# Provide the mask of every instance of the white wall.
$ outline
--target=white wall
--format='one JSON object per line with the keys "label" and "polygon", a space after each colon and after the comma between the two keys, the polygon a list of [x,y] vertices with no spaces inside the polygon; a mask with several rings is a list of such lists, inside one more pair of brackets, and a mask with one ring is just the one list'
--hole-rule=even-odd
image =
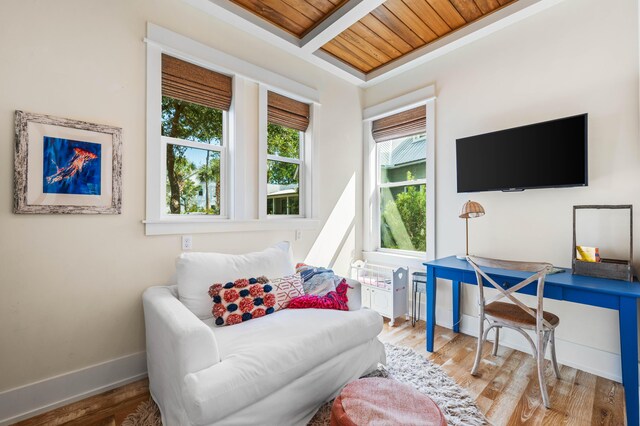
{"label": "white wall", "polygon": [[[578,204],[636,204],[640,201],[640,157],[638,91],[638,8],[636,0],[605,2],[595,0],[565,0],[556,6],[365,91],[364,106],[370,106],[429,84],[435,84],[437,89],[436,126],[436,255],[442,257],[464,251],[464,222],[458,216],[462,204],[470,198],[481,203],[487,211],[486,216],[470,221],[470,251],[475,254],[503,258],[549,261],[560,266],[570,266],[572,238],[572,206]],[[455,139],[462,137],[576,114],[589,112],[589,186],[581,188],[528,190],[521,193],[490,192],[473,194],[456,194]],[[593,349],[619,354],[618,317],[614,311],[549,300],[545,308],[561,316],[561,324],[557,333],[561,358],[574,363],[584,362],[580,348]],[[463,312],[476,317],[475,287],[465,288]],[[440,284],[438,306],[442,310],[451,309],[450,287]],[[614,373],[620,368],[616,360],[603,368]],[[639,266],[640,254],[636,243],[635,265]],[[635,223],[640,223],[640,210],[636,207]],[[636,225],[635,240],[640,242],[640,231]]]}
{"label": "white wall", "polygon": [[[342,271],[358,248],[356,233],[360,229],[361,203],[356,195],[361,183],[361,156],[361,90],[176,0],[59,0],[55,1],[9,0],[0,5],[0,183],[0,392],[85,367],[143,351],[145,347],[141,294],[146,287],[169,282],[180,247],[180,236],[145,237],[142,221],[145,216],[145,48],[146,22],[152,22],[319,90],[322,112],[318,138],[319,218],[322,224],[316,231],[302,231],[302,239],[293,243],[296,260],[304,260],[309,252],[313,261],[333,263]],[[16,109],[123,127],[123,214],[118,216],[13,215],[13,114]],[[280,232],[194,234],[194,250],[234,252],[258,250],[283,239],[294,240],[294,230]],[[257,169],[257,124],[246,120],[247,166]],[[247,204],[256,210],[257,176],[245,189]],[[257,87],[248,84],[246,101],[257,103]],[[331,214],[340,202],[340,214]]]}

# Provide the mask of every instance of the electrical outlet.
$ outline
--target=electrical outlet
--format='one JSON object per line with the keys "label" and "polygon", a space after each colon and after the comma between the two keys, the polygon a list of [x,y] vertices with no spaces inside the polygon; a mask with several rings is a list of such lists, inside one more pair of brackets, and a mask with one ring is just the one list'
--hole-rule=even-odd
{"label": "electrical outlet", "polygon": [[296,241],[301,239],[301,230],[297,229],[296,231],[295,229],[295,239]]}
{"label": "electrical outlet", "polygon": [[191,250],[193,247],[192,235],[183,235],[182,238],[182,250],[185,251]]}

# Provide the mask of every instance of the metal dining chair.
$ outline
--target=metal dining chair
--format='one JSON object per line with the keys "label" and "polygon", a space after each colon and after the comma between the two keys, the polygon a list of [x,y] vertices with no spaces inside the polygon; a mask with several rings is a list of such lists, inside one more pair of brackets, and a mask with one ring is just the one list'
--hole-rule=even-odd
{"label": "metal dining chair", "polygon": [[[533,356],[537,362],[537,369],[540,388],[544,406],[551,409],[547,388],[545,382],[544,363],[547,346],[550,342],[551,359],[556,377],[560,378],[555,349],[555,330],[559,323],[559,317],[554,314],[543,310],[545,276],[554,267],[548,263],[537,263],[501,260],[472,256],[467,256],[467,261],[475,270],[478,286],[479,322],[478,345],[474,364],[471,371],[472,376],[477,374],[482,354],[482,348],[489,331],[495,327],[495,338],[493,348],[493,355],[497,355],[500,329],[504,327],[512,329],[523,335],[532,347]],[[493,280],[482,268],[494,268],[535,273],[514,286],[505,289]],[[513,294],[530,284],[537,280],[537,309],[530,308],[516,298]],[[485,298],[484,286],[485,281],[497,290],[498,294],[489,299]],[[530,330],[535,332],[537,345],[525,331]],[[514,303],[499,301],[506,298]],[[485,320],[490,325],[485,329]]]}

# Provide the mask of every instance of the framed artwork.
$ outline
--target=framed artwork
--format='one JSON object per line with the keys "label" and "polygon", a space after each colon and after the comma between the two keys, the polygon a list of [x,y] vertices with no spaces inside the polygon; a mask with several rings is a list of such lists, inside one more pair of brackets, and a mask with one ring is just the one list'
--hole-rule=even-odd
{"label": "framed artwork", "polygon": [[14,165],[14,213],[57,214],[120,214],[122,194],[121,170],[122,166],[121,141],[122,129],[115,127],[20,111],[16,111],[16,120],[15,124],[16,138]]}

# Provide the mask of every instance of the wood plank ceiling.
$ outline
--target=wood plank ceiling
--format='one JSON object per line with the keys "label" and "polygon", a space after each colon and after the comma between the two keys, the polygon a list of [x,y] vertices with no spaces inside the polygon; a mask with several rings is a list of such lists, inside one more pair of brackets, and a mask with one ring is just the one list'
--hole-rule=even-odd
{"label": "wood plank ceiling", "polygon": [[322,49],[362,72],[367,73],[392,61],[414,50],[433,42],[457,29],[458,29],[516,0],[388,0],[322,47]]}
{"label": "wood plank ceiling", "polygon": [[[415,50],[431,43],[517,0],[387,0],[383,3],[324,45],[321,49],[364,74],[371,72]],[[297,37],[301,38],[346,3],[346,0],[230,0],[233,2]]]}
{"label": "wood plank ceiling", "polygon": [[230,0],[234,3],[246,9],[299,38],[301,38],[346,2],[346,0],[245,0]]}

